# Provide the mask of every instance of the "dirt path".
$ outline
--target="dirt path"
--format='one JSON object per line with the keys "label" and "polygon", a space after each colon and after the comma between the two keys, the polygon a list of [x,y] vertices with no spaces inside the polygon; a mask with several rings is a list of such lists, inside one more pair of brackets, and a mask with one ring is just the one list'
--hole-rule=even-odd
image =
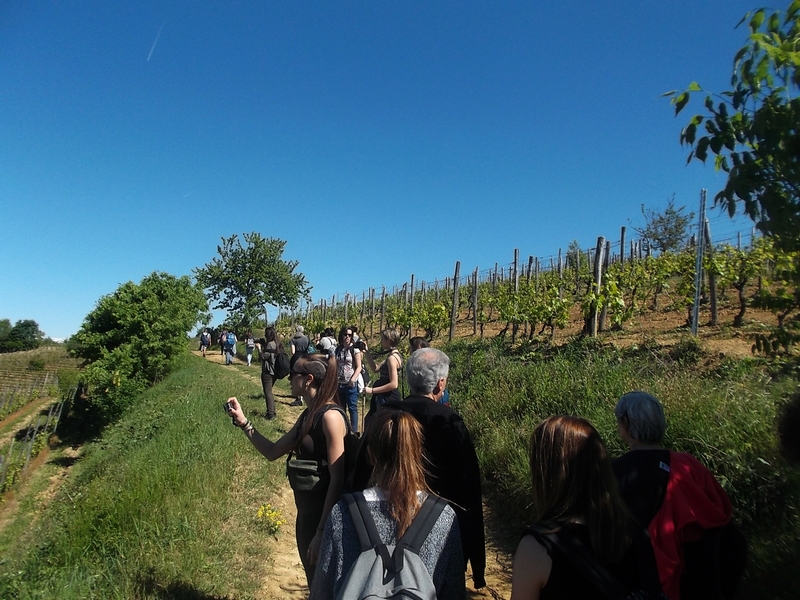
{"label": "dirt path", "polygon": [[[300,600],[308,597],[308,591],[294,536],[294,523],[296,519],[296,509],[292,492],[287,480],[284,481],[271,502],[281,513],[287,523],[276,540],[271,542],[270,564],[257,597],[272,600]],[[467,598],[499,600],[511,597],[511,568],[512,558],[508,550],[515,541],[516,532],[510,532],[503,524],[502,518],[492,514],[484,504],[486,527],[486,557],[487,561],[486,576],[487,586],[479,590],[473,590],[470,571],[467,572]],[[302,409],[287,407],[288,402],[277,401],[277,414],[284,429],[290,429]],[[253,366],[245,371],[238,369],[242,376],[259,382],[260,372],[254,360]],[[224,357],[218,352],[208,351],[205,358],[216,363],[224,363]],[[236,364],[244,364],[237,359]]]}

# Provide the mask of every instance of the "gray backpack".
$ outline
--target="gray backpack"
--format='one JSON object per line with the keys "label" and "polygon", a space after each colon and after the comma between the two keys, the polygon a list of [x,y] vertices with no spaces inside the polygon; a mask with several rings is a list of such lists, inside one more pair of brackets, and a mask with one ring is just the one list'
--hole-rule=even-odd
{"label": "gray backpack", "polygon": [[365,599],[387,599],[402,598],[416,600],[435,600],[437,595],[431,576],[419,555],[420,548],[427,538],[447,503],[436,495],[429,494],[409,527],[395,546],[387,545],[382,542],[363,493],[355,492],[344,496],[360,542],[361,552],[353,567],[349,570],[337,595],[337,600]]}

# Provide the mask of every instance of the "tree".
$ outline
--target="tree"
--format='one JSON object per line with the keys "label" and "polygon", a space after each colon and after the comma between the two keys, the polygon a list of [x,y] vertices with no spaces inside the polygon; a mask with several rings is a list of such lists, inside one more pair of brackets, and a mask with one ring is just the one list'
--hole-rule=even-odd
{"label": "tree", "polygon": [[[736,212],[738,203],[742,203],[744,211],[764,234],[775,237],[777,247],[789,250],[800,249],[800,100],[797,96],[800,76],[800,0],[793,0],[784,14],[779,11],[768,14],[764,8],[747,14],[738,25],[748,21],[749,34],[747,42],[734,56],[731,89],[718,94],[704,92],[698,83],[692,82],[684,92],[668,92],[677,115],[684,109],[693,94],[706,93],[704,104],[707,114],[694,115],[680,134],[681,144],[691,147],[687,162],[696,159],[705,163],[710,151],[715,157],[715,167],[729,174],[726,185],[715,197],[715,203],[726,208],[732,217]],[[702,125],[706,134],[697,138],[698,128]]]}
{"label": "tree", "polygon": [[44,337],[44,333],[40,330],[37,322],[29,319],[25,320],[19,320],[11,328],[9,319],[0,320],[0,352],[10,352],[35,349],[39,346]]}
{"label": "tree", "polygon": [[136,394],[168,374],[176,357],[186,350],[186,335],[203,316],[208,307],[202,290],[186,276],[178,278],[166,273],[152,273],[137,284],[130,282],[123,284],[112,294],[102,297],[94,310],[86,316],[80,329],[70,340],[71,352],[89,362],[86,371],[87,380],[95,387],[90,400],[95,408],[100,410],[104,419],[114,419],[132,400]]}
{"label": "tree", "polygon": [[641,211],[646,225],[642,228],[633,227],[635,231],[655,249],[660,252],[678,252],[684,244],[688,236],[689,226],[695,213],[684,214],[685,206],[675,207],[673,195],[663,212],[645,208],[644,204],[641,205]]}
{"label": "tree", "polygon": [[230,318],[246,329],[263,312],[266,305],[281,307],[297,306],[302,297],[308,297],[310,287],[302,273],[295,273],[299,261],[284,261],[282,257],[286,242],[275,238],[262,238],[258,232],[242,235],[247,245],[243,246],[237,235],[222,239],[222,245],[217,247],[219,256],[201,268],[193,270],[197,282],[204,289],[209,300],[216,301],[214,308],[228,310]]}

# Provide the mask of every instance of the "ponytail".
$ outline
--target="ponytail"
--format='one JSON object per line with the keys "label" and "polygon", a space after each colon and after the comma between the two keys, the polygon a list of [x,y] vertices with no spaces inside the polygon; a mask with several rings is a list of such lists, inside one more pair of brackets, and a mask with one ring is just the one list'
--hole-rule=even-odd
{"label": "ponytail", "polygon": [[366,434],[366,441],[371,459],[374,465],[372,483],[385,492],[388,511],[397,523],[397,537],[401,537],[413,520],[421,504],[417,492],[421,491],[430,493],[425,477],[422,452],[423,436],[422,426],[414,417],[402,411],[387,408],[377,412],[368,423]]}

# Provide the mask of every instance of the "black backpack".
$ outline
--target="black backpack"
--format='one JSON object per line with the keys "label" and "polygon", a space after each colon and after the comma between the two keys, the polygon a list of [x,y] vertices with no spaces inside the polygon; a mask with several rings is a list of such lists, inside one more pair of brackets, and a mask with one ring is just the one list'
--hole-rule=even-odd
{"label": "black backpack", "polygon": [[275,356],[274,375],[277,379],[282,379],[289,375],[291,367],[290,366],[290,359],[282,348],[278,348]]}

